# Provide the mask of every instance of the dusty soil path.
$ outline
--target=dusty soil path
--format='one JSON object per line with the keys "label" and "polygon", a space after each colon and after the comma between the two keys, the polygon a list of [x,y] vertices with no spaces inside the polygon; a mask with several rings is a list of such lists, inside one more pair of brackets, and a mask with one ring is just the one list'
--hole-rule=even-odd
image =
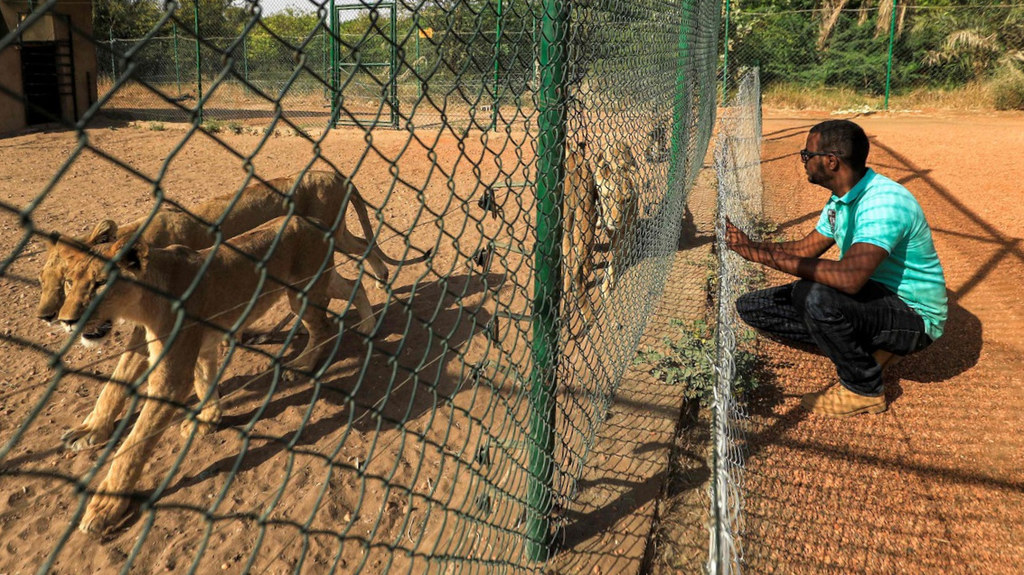
{"label": "dusty soil path", "polygon": [[[872,141],[870,166],[907,186],[919,200],[931,224],[950,293],[950,315],[945,335],[928,349],[903,361],[885,376],[891,409],[883,415],[840,420],[811,416],[799,406],[799,396],[837,381],[833,366],[819,358],[765,342],[779,375],[778,385],[751,407],[746,477],[744,553],[747,571],[759,573],[1019,573],[1024,557],[1024,439],[1024,311],[1019,283],[1024,274],[1024,207],[1019,194],[1024,162],[1016,152],[1024,148],[1024,116],[1017,114],[921,116],[880,114],[852,118],[864,127]],[[822,190],[807,183],[797,155],[810,126],[833,115],[766,111],[764,125],[763,167],[766,212],[786,236],[798,237],[810,230],[826,198]]]}

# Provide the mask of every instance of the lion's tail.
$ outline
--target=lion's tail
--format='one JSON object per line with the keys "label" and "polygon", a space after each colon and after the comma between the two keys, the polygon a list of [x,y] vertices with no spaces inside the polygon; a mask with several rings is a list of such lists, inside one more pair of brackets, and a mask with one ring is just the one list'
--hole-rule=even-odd
{"label": "lion's tail", "polygon": [[375,236],[372,224],[369,218],[365,202],[361,197],[356,189],[350,183],[349,192],[349,201],[355,210],[364,234],[366,240],[370,247],[370,253],[386,263],[397,266],[409,264],[421,263],[428,260],[432,255],[432,249],[428,249],[424,251],[417,248],[417,251],[423,251],[423,255],[418,257],[402,260],[394,259],[383,252],[375,240]]}

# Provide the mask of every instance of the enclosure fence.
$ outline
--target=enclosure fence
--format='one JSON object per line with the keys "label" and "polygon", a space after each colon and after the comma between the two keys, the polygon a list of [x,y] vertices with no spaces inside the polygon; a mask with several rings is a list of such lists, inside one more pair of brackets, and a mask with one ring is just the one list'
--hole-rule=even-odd
{"label": "enclosure fence", "polygon": [[[68,17],[69,36],[95,53],[100,72],[84,113],[68,113],[0,83],[2,94],[51,122],[49,132],[11,139],[0,154],[27,167],[18,185],[0,184],[0,302],[9,320],[0,338],[10,370],[1,386],[0,494],[6,502],[0,571],[97,572],[163,569],[192,572],[541,573],[558,552],[589,453],[671,267],[688,192],[706,153],[714,120],[721,3],[712,1],[464,1],[428,4],[394,2],[310,4],[302,11],[276,12],[262,3],[131,3],[151,20],[139,38],[128,43]],[[0,41],[0,54],[19,47],[65,4],[51,0],[30,5]],[[135,118],[186,120],[180,128],[121,124],[109,113],[126,110]],[[77,342],[105,337],[115,341],[96,351]],[[290,307],[269,305],[285,293]],[[242,113],[247,124],[223,126]]]}
{"label": "enclosure fence", "polygon": [[761,166],[761,143],[760,86],[757,68],[745,74],[733,96],[720,114],[715,145],[715,169],[718,191],[717,199],[716,248],[718,256],[718,286],[716,315],[717,355],[714,359],[717,378],[714,389],[712,442],[713,448],[710,549],[708,573],[738,573],[742,572],[743,496],[745,399],[737,382],[738,377],[756,377],[749,363],[738,359],[744,353],[751,353],[749,340],[743,337],[744,325],[735,310],[736,298],[752,288],[760,287],[757,267],[730,250],[725,243],[726,218],[756,236],[763,216]]}
{"label": "enclosure fence", "polygon": [[795,2],[785,6],[772,1],[728,1],[723,22],[723,89],[728,96],[748,68],[758,67],[768,103],[785,107],[831,106],[838,109],[899,110],[934,108],[1024,110],[1024,3],[975,0],[952,0],[943,3],[904,1]]}

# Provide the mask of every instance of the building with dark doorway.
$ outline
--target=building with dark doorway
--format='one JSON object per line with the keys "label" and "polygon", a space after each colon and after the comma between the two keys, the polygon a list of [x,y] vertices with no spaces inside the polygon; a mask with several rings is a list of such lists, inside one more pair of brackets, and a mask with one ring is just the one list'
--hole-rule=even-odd
{"label": "building with dark doorway", "polygon": [[92,28],[92,0],[59,0],[48,10],[40,0],[0,0],[0,136],[29,126],[54,122],[75,122],[96,100],[97,63],[95,46],[91,40]]}

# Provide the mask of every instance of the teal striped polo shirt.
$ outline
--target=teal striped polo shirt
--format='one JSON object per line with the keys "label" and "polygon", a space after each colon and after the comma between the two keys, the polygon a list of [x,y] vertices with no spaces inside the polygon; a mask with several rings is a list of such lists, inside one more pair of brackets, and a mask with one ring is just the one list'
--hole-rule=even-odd
{"label": "teal striped polo shirt", "polygon": [[852,244],[864,242],[886,249],[889,255],[872,274],[871,279],[884,285],[896,294],[923,318],[927,334],[934,340],[942,335],[947,315],[947,297],[943,270],[935,249],[930,228],[916,199],[905,187],[869,169],[866,174],[843,198],[832,196],[822,211],[816,226],[818,232],[835,240],[840,250],[840,260]]}

